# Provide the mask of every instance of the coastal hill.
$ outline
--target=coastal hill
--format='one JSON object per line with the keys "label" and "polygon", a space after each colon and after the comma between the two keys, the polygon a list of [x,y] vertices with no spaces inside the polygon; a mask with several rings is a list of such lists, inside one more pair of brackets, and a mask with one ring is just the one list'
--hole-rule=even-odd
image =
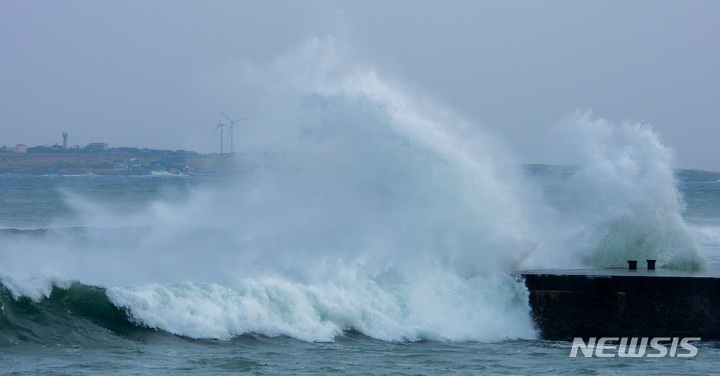
{"label": "coastal hill", "polygon": [[154,172],[163,172],[179,174],[210,174],[233,169],[234,165],[230,154],[201,154],[192,151],[178,150],[164,150],[130,147],[108,148],[106,144],[94,143],[83,148],[79,147],[65,148],[57,145],[51,146],[26,147],[19,145],[13,148],[5,147],[0,148],[0,173],[55,174],[65,175],[84,174],[120,174],[137,175],[150,174]]}

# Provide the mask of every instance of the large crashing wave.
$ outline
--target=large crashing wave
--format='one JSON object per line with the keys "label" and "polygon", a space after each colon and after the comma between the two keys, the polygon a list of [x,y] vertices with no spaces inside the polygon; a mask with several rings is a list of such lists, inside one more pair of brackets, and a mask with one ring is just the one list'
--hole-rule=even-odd
{"label": "large crashing wave", "polygon": [[[699,264],[679,214],[681,208],[666,153],[653,133],[642,126],[614,126],[582,116],[568,126],[585,159],[572,176],[540,184],[520,175],[520,164],[500,148],[499,143],[432,101],[412,95],[399,85],[380,78],[374,71],[348,63],[331,39],[312,41],[267,68],[245,67],[236,79],[254,89],[254,105],[263,110],[254,127],[244,128],[240,147],[256,157],[241,177],[195,191],[184,201],[159,199],[145,210],[128,213],[101,200],[89,200],[78,192],[65,192],[66,202],[82,215],[84,223],[69,234],[9,239],[0,258],[2,282],[16,296],[29,296],[39,303],[52,294],[54,281],[76,281],[102,287],[107,298],[136,324],[194,338],[229,338],[250,333],[272,336],[285,335],[308,341],[329,341],[349,330],[384,340],[497,340],[534,337],[525,286],[509,274],[521,266],[617,266],[628,258],[657,257],[663,266],[694,266]],[[551,186],[543,197],[538,186]]]}
{"label": "large crashing wave", "polygon": [[[533,247],[523,233],[527,225],[512,186],[520,167],[460,118],[427,100],[414,97],[398,85],[381,80],[372,70],[346,65],[340,58],[331,40],[315,40],[268,68],[249,69],[244,81],[260,80],[260,104],[266,113],[257,126],[244,132],[241,146],[260,158],[242,176],[221,186],[196,191],[182,204],[159,201],[143,212],[128,214],[85,199],[81,194],[66,192],[67,201],[86,217],[87,232],[49,245],[36,238],[32,247],[22,247],[26,258],[38,263],[20,261],[20,246],[3,269],[5,285],[41,300],[50,289],[41,281],[74,280],[106,287],[109,299],[142,325],[193,338],[229,338],[247,333],[290,336],[309,341],[329,341],[348,330],[385,340],[495,340],[535,337],[528,312],[527,291],[509,274]],[[96,227],[117,228],[117,234],[100,231]],[[26,277],[41,277],[38,286]],[[12,264],[25,271],[14,274]]]}

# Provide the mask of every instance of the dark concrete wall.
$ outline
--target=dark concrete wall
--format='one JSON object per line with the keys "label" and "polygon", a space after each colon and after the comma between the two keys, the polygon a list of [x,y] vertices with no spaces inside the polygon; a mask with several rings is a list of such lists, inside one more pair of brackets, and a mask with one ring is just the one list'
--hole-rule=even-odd
{"label": "dark concrete wall", "polygon": [[709,277],[659,276],[645,274],[627,275],[577,275],[520,273],[530,293],[530,305],[534,322],[543,338],[555,340],[571,340],[576,337],[700,337],[704,340],[720,338],[720,278]]}

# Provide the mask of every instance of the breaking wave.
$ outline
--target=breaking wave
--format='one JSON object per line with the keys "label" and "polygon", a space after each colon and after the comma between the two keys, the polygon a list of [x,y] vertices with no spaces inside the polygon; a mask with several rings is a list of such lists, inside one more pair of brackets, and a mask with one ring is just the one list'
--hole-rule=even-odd
{"label": "breaking wave", "polygon": [[[581,113],[562,124],[559,139],[568,140],[565,149],[576,153],[577,166],[558,174],[549,170],[530,177],[498,141],[479,131],[477,127],[434,102],[379,76],[374,70],[347,63],[332,39],[314,39],[269,67],[242,67],[235,77],[256,93],[253,104],[265,112],[255,120],[261,125],[244,130],[239,163],[244,166],[242,175],[196,187],[179,198],[166,199],[162,191],[142,205],[125,205],[117,195],[87,197],[81,190],[60,189],[62,200],[77,216],[72,224],[56,223],[53,230],[2,230],[4,248],[0,258],[4,337],[41,336],[27,319],[27,311],[46,316],[50,326],[85,322],[122,333],[146,327],[185,337],[226,339],[246,334],[289,336],[307,341],[331,341],[349,330],[387,341],[422,340],[490,341],[535,337],[524,284],[511,275],[517,268],[612,266],[624,265],[626,258],[656,258],[662,267],[696,268],[702,265],[694,240],[681,217],[682,201],[672,176],[672,157],[649,126],[638,124],[614,125]],[[131,180],[115,184],[142,184]],[[66,330],[51,335],[61,337]]]}

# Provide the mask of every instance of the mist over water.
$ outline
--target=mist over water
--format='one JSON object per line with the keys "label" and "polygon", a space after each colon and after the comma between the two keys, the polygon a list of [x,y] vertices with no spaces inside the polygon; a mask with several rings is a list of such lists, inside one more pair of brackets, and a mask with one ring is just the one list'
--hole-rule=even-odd
{"label": "mist over water", "polygon": [[350,329],[381,340],[497,340],[534,337],[524,285],[508,274],[522,267],[622,267],[627,259],[657,258],[660,267],[697,268],[703,265],[696,246],[681,216],[682,202],[673,180],[671,155],[648,126],[637,124],[613,125],[580,113],[560,125],[559,139],[579,164],[572,174],[529,176],[502,144],[459,116],[364,67],[346,61],[346,54],[330,39],[314,39],[265,68],[246,67],[237,78],[258,90],[255,104],[264,111],[256,125],[236,133],[250,163],[240,176],[211,182],[182,195],[168,191],[142,208],[119,205],[111,199],[88,198],[81,192],[63,191],[64,202],[78,214],[73,223],[57,223],[55,228],[78,227],[77,231],[51,231],[43,235],[8,238],[0,259],[2,282],[16,294],[40,299],[49,294],[51,285],[77,281],[106,287],[111,302],[128,310],[137,323],[187,337],[228,339],[243,334],[286,335],[308,341],[330,341]]}

